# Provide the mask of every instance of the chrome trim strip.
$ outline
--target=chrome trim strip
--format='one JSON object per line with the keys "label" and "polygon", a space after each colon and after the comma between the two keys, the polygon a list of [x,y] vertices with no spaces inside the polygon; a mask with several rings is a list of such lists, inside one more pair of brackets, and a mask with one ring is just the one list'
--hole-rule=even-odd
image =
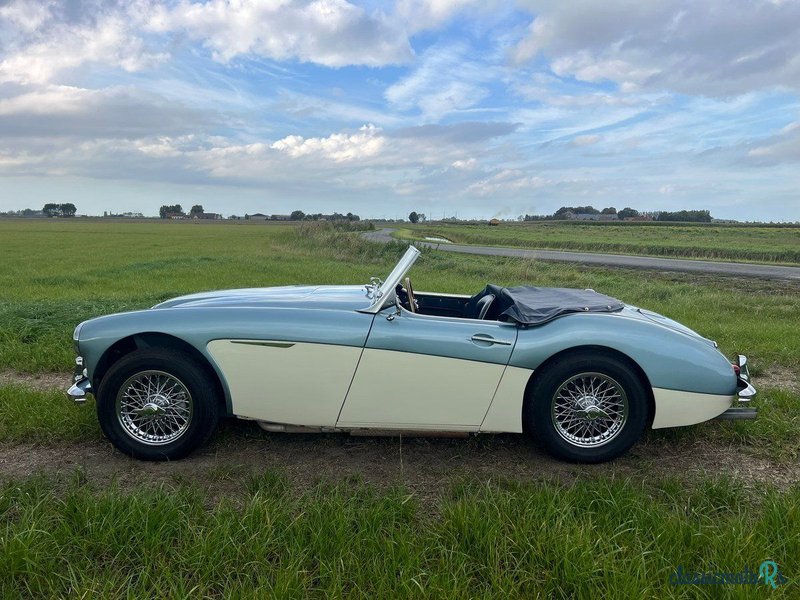
{"label": "chrome trim strip", "polygon": [[296,344],[292,342],[276,341],[245,340],[230,340],[231,344],[251,345],[256,346],[260,346],[282,348],[290,348]]}

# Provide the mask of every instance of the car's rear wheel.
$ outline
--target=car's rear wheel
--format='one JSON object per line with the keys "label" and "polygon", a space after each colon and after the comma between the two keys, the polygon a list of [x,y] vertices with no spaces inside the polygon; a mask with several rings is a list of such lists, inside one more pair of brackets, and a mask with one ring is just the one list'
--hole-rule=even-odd
{"label": "car's rear wheel", "polygon": [[641,436],[649,417],[649,398],[645,386],[628,363],[616,357],[592,352],[572,354],[546,367],[543,372],[538,373],[526,399],[523,417],[526,429],[547,452],[561,459],[577,462],[595,463],[611,460],[628,451]]}
{"label": "car's rear wheel", "polygon": [[216,427],[219,417],[219,403],[213,378],[187,354],[163,349],[147,349],[136,351],[124,357],[112,366],[101,382],[97,396],[97,411],[102,430],[114,446],[126,454],[144,460],[173,460],[185,456],[206,442]]}

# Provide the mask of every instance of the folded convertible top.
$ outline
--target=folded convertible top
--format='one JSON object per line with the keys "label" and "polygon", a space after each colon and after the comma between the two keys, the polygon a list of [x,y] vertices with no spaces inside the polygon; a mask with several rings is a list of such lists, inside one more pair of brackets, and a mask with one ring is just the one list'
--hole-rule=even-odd
{"label": "folded convertible top", "polygon": [[524,286],[508,288],[488,284],[485,289],[473,299],[477,300],[486,295],[493,294],[495,298],[492,312],[498,315],[497,320],[515,322],[527,326],[541,325],[565,314],[580,312],[618,312],[625,306],[622,302],[612,297],[589,290],[561,288],[541,288]]}

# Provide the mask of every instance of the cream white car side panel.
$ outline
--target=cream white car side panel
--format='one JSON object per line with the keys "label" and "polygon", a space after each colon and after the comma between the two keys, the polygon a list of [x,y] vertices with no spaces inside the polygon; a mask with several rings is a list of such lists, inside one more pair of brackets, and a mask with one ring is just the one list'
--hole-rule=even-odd
{"label": "cream white car side panel", "polygon": [[508,366],[503,375],[490,407],[480,428],[481,432],[501,432],[522,433],[522,411],[525,389],[533,371],[518,367]]}
{"label": "cream white car side panel", "polygon": [[208,350],[223,372],[231,393],[233,415],[241,417],[295,425],[322,426],[334,426],[363,349],[356,347],[308,343],[274,342],[255,340],[213,340],[208,345]]}
{"label": "cream white car side panel", "polygon": [[385,428],[441,429],[464,431],[477,431],[485,415],[504,369],[505,365],[394,351],[366,348],[337,425],[341,427],[357,427],[378,426]]}
{"label": "cream white car side panel", "polygon": [[677,391],[658,388],[653,388],[655,404],[655,417],[652,425],[653,429],[692,425],[712,419],[721,414],[731,407],[734,398],[733,396]]}

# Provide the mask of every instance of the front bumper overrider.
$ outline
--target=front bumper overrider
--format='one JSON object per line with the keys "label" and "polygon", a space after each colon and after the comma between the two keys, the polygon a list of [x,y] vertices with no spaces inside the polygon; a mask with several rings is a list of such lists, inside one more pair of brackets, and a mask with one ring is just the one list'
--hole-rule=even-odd
{"label": "front bumper overrider", "polygon": [[[752,384],[747,362],[747,357],[744,355],[738,355],[736,367],[738,392],[737,390],[738,404],[747,404],[754,398],[757,392]],[[733,406],[717,417],[717,419],[730,420],[751,420],[757,418],[757,409],[744,406]]]}
{"label": "front bumper overrider", "polygon": [[88,375],[87,370],[84,366],[84,359],[79,355],[75,360],[75,371],[73,377],[73,382],[66,392],[67,398],[78,404],[84,404],[87,400],[87,395],[92,393],[92,387]]}

